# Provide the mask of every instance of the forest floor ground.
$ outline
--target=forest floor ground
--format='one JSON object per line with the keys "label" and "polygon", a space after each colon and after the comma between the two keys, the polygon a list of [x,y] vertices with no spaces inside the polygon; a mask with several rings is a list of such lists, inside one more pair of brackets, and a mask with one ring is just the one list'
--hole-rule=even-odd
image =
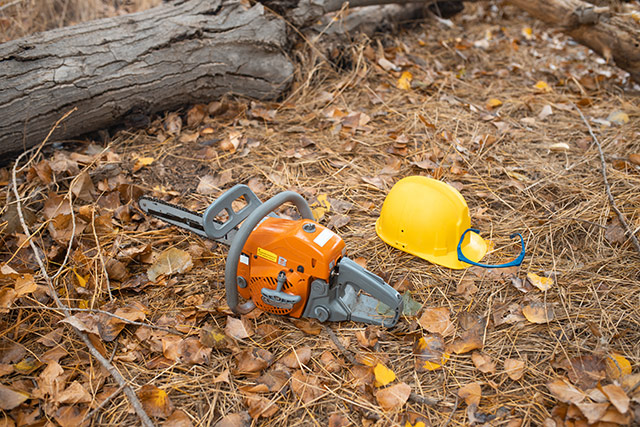
{"label": "forest floor ground", "polygon": [[[2,218],[0,225],[0,391],[7,399],[0,417],[7,425],[29,425],[44,421],[79,425],[91,409],[106,403],[89,417],[93,425],[135,424],[136,418],[123,394],[108,398],[118,387],[73,332],[71,325],[80,326],[136,391],[149,415],[168,425],[247,425],[250,415],[255,425],[470,425],[617,425],[640,424],[640,256],[627,237],[607,197],[598,145],[602,147],[612,198],[637,236],[640,223],[640,87],[586,49],[511,7],[477,4],[449,20],[430,19],[368,39],[358,38],[341,53],[340,68],[320,59],[317,47],[302,45],[297,80],[285,100],[268,104],[233,97],[153,117],[145,129],[104,133],[103,140],[48,144],[0,171]],[[238,183],[247,183],[263,201],[283,190],[296,190],[312,203],[318,221],[343,237],[350,255],[414,301],[409,310],[391,330],[352,322],[329,324],[335,338],[318,323],[255,311],[240,318],[227,308],[223,280],[227,248],[142,215],[134,200],[144,193],[200,212],[226,190]],[[493,244],[482,262],[501,263],[516,257],[520,245],[508,236],[517,231],[523,235],[527,253],[520,268],[450,270],[392,248],[376,235],[375,224],[385,197],[395,182],[410,175],[432,176],[457,188],[468,203],[472,227]],[[69,321],[56,306],[36,258],[46,260],[47,274],[64,304],[77,310]],[[28,239],[19,219],[14,186],[32,239]],[[150,281],[149,274],[164,273],[162,262],[174,262],[173,270]],[[279,212],[295,218],[293,208]],[[30,241],[40,248],[35,257]]]}

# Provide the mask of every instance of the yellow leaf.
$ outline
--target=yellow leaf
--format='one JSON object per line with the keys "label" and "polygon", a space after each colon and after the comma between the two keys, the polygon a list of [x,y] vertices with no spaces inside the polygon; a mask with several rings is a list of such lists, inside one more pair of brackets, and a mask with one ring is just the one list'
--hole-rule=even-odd
{"label": "yellow leaf", "polygon": [[621,111],[615,111],[610,114],[607,118],[608,121],[618,125],[622,125],[628,123],[630,119],[629,118],[629,117],[625,112]]}
{"label": "yellow leaf", "polygon": [[379,363],[374,367],[375,382],[374,383],[375,387],[380,387],[385,386],[390,383],[394,381],[396,377],[395,373],[390,369]]}
{"label": "yellow leaf", "polygon": [[89,307],[89,301],[83,299],[78,302],[78,308],[83,309],[88,309]]}
{"label": "yellow leaf", "polygon": [[316,197],[317,200],[310,204],[315,221],[319,222],[330,209],[331,205],[328,199],[328,195],[324,193]]}
{"label": "yellow leaf", "polygon": [[496,98],[490,98],[486,103],[487,108],[491,109],[494,108],[501,106],[503,103],[502,101]]}
{"label": "yellow leaf", "polygon": [[152,157],[142,157],[137,159],[135,164],[134,165],[132,172],[136,172],[142,168],[150,165],[156,160]]}
{"label": "yellow leaf", "polygon": [[140,389],[137,394],[146,412],[153,417],[168,417],[173,411],[173,405],[166,391],[162,390],[151,384],[147,384]]}
{"label": "yellow leaf", "polygon": [[547,323],[553,320],[555,316],[552,308],[545,304],[540,302],[533,302],[523,307],[522,311],[524,316],[529,322],[538,324]]}
{"label": "yellow leaf", "polygon": [[416,357],[416,368],[419,372],[436,370],[440,368],[449,360],[450,354],[444,351],[444,342],[441,336],[437,335],[431,335],[420,338],[415,344],[413,350]]}
{"label": "yellow leaf", "polygon": [[630,362],[623,356],[615,352],[610,354],[606,360],[607,368],[606,366],[607,375],[612,379],[617,379],[626,375],[631,374],[632,370]]}
{"label": "yellow leaf", "polygon": [[425,423],[422,421],[415,422],[417,423],[413,425],[408,421],[406,421],[405,426],[406,427],[426,427]]}
{"label": "yellow leaf", "polygon": [[533,37],[533,31],[531,27],[526,27],[522,29],[522,34],[527,40],[531,40]]}
{"label": "yellow leaf", "polygon": [[527,278],[530,283],[542,291],[546,291],[552,287],[554,283],[553,278],[546,277],[542,277],[534,273],[528,273]]}
{"label": "yellow leaf", "polygon": [[74,275],[75,273],[76,278],[78,281],[78,283],[81,287],[85,288],[87,283],[87,279],[79,274],[74,267],[73,270]]}
{"label": "yellow leaf", "polygon": [[404,71],[401,75],[396,84],[397,88],[404,90],[409,90],[411,87],[411,82],[413,78],[413,74],[408,71]]}
{"label": "yellow leaf", "polygon": [[552,91],[551,87],[544,81],[538,81],[534,86],[538,91],[544,93],[548,93]]}

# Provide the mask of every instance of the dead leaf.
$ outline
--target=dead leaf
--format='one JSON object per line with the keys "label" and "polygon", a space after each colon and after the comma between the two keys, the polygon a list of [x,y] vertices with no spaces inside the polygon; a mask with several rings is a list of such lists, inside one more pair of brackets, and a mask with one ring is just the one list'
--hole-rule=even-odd
{"label": "dead leaf", "polygon": [[467,405],[473,405],[471,404],[479,405],[481,398],[482,393],[481,390],[481,385],[476,382],[474,383],[466,384],[459,389],[458,394],[460,398],[464,399]]}
{"label": "dead leaf", "polygon": [[236,356],[237,360],[236,368],[234,374],[238,375],[243,374],[259,372],[265,369],[273,363],[274,355],[269,351],[259,348],[251,348],[253,349],[248,349],[241,352]]}
{"label": "dead leaf", "polygon": [[163,124],[164,128],[169,134],[176,135],[180,134],[182,127],[182,120],[178,113],[172,112],[167,115],[165,119]]}
{"label": "dead leaf", "polygon": [[420,338],[414,345],[413,352],[415,356],[415,365],[418,372],[432,371],[438,369],[448,361],[450,354],[445,352],[445,347],[443,338],[438,335],[429,335]]}
{"label": "dead leaf", "polygon": [[275,402],[268,399],[262,396],[248,393],[244,395],[245,399],[245,403],[249,410],[249,414],[253,419],[257,419],[261,417],[267,418],[272,416],[276,414],[279,410],[279,406]]}
{"label": "dead leaf", "polygon": [[296,349],[291,350],[285,357],[280,360],[283,364],[289,368],[294,369],[302,369],[303,365],[306,365],[311,359],[311,347],[307,346],[303,346],[303,347]]}
{"label": "dead leaf", "polygon": [[334,230],[336,230],[343,227],[349,223],[351,218],[347,215],[340,214],[336,214],[331,216],[327,224],[327,228]]}
{"label": "dead leaf", "polygon": [[607,240],[611,243],[615,243],[620,244],[624,243],[627,239],[625,231],[620,221],[619,221],[617,217],[612,219],[610,223],[606,227],[604,235]]}
{"label": "dead leaf", "polygon": [[504,365],[505,372],[511,379],[515,381],[519,380],[523,377],[525,368],[525,361],[518,359],[509,358],[505,360]]}
{"label": "dead leaf", "polygon": [[162,423],[162,427],[192,427],[193,425],[190,418],[183,410],[177,409],[166,419],[164,423]]}
{"label": "dead leaf", "polygon": [[618,125],[622,125],[628,123],[630,119],[629,118],[628,114],[622,111],[615,111],[611,113],[610,113],[606,120],[614,124]]}
{"label": "dead leaf", "polygon": [[54,400],[58,403],[74,404],[75,403],[87,403],[92,401],[92,396],[88,392],[83,385],[76,381],[73,381],[66,389],[56,396],[54,396]]}
{"label": "dead leaf", "polygon": [[484,344],[483,341],[484,329],[486,325],[486,320],[482,317],[473,315],[469,315],[469,323],[465,325],[462,321],[460,322],[462,327],[466,330],[448,346],[448,350],[456,353],[457,354],[463,354],[473,350],[482,348]]}
{"label": "dead leaf", "polygon": [[570,383],[566,379],[562,378],[559,378],[546,384],[547,387],[550,391],[556,398],[562,402],[567,403],[571,403],[576,404],[581,402],[585,399],[585,394]]}
{"label": "dead leaf", "polygon": [[245,318],[239,319],[229,316],[228,315],[225,330],[226,335],[239,340],[245,339],[250,337],[254,335],[255,331],[251,323]]}
{"label": "dead leaf", "polygon": [[212,348],[221,349],[229,348],[232,343],[231,339],[225,335],[221,329],[209,325],[205,325],[200,331],[199,339],[203,346]]}
{"label": "dead leaf", "polygon": [[56,412],[54,416],[55,420],[59,423],[61,427],[82,427],[90,425],[90,420],[82,421],[89,410],[88,408],[81,408],[75,405],[70,406],[63,406],[59,408]]}
{"label": "dead leaf", "polygon": [[623,356],[617,353],[613,352],[608,357],[606,360],[606,372],[609,378],[613,379],[617,379],[626,375],[631,374],[632,370],[630,362]]}
{"label": "dead leaf", "polygon": [[186,115],[187,121],[187,127],[193,127],[198,126],[204,119],[207,116],[208,110],[207,106],[203,104],[196,104],[188,110]]}
{"label": "dead leaf", "polygon": [[303,403],[307,404],[319,398],[323,394],[324,390],[320,385],[320,380],[316,375],[310,374],[306,374],[302,371],[296,371],[291,378],[291,389]]}
{"label": "dead leaf", "polygon": [[375,379],[374,386],[377,387],[383,387],[394,381],[396,378],[394,371],[379,363],[373,369]]}
{"label": "dead leaf", "polygon": [[379,405],[381,406],[384,411],[400,410],[407,401],[411,392],[411,388],[408,384],[401,382],[392,386],[384,388],[378,390],[375,395]]}
{"label": "dead leaf", "polygon": [[602,418],[606,412],[609,406],[609,403],[593,403],[581,402],[576,404],[576,408],[577,406],[585,417],[586,417],[589,424],[594,424]]}
{"label": "dead leaf", "polygon": [[548,93],[552,91],[551,87],[544,81],[538,81],[534,86],[534,87],[538,92],[543,93]]}
{"label": "dead leaf", "polygon": [[629,154],[628,159],[630,162],[635,164],[636,165],[640,165],[640,153],[631,153],[633,154]]}
{"label": "dead leaf", "polygon": [[320,361],[324,367],[324,369],[331,373],[335,373],[339,372],[342,368],[340,361],[333,355],[331,351],[325,350],[320,357]]}
{"label": "dead leaf", "polygon": [[351,425],[351,423],[348,418],[342,415],[337,413],[334,413],[330,415],[328,422],[328,427],[347,427]]}
{"label": "dead leaf", "polygon": [[543,277],[538,275],[534,273],[527,273],[527,279],[532,285],[536,287],[542,291],[547,291],[552,287],[554,283],[554,279],[550,277]]}
{"label": "dead leaf", "polygon": [[134,164],[132,171],[132,173],[135,173],[144,167],[151,165],[155,160],[155,158],[151,157],[140,157],[138,158],[137,158]]}
{"label": "dead leaf", "polygon": [[547,304],[540,302],[532,302],[522,308],[522,312],[525,317],[529,322],[539,324],[548,323],[555,318],[554,312],[551,307]]}
{"label": "dead leaf", "polygon": [[488,373],[493,374],[496,372],[496,366],[492,359],[489,355],[480,352],[474,351],[471,357],[473,362],[477,369],[484,373]]}
{"label": "dead leaf", "polygon": [[403,90],[410,90],[411,88],[411,81],[413,80],[413,76],[411,72],[407,71],[403,71],[401,75],[396,84],[396,88]]}
{"label": "dead leaf", "polygon": [[502,101],[496,98],[489,98],[491,99],[487,100],[486,105],[487,109],[493,109],[498,107],[502,105],[503,103]]}
{"label": "dead leaf", "polygon": [[559,363],[559,367],[566,370],[569,380],[575,385],[584,389],[594,388],[600,381],[606,378],[605,374],[606,366],[602,357],[595,355],[582,355],[584,356],[575,357],[570,359],[566,359]]}
{"label": "dead leaf", "polygon": [[164,275],[168,276],[175,273],[182,273],[190,270],[193,265],[193,262],[191,256],[188,252],[175,248],[169,248],[160,254],[155,262],[147,271],[147,275],[152,282],[155,282],[159,276]]}
{"label": "dead leaf", "polygon": [[116,316],[123,318],[121,319],[103,314],[99,315],[100,320],[97,325],[100,337],[107,342],[113,341],[125,327],[127,323],[124,319],[126,319],[133,322],[144,320],[146,316],[145,312],[146,308],[136,301],[131,304],[117,309],[113,314]]}
{"label": "dead leaf", "polygon": [[421,326],[429,332],[439,334],[445,337],[454,334],[455,328],[450,319],[450,310],[446,307],[440,307],[436,308],[426,308],[418,321]]}
{"label": "dead leaf", "polygon": [[10,310],[10,308],[17,297],[16,291],[12,288],[6,288],[0,290],[0,313],[8,313]]}
{"label": "dead leaf", "polygon": [[73,180],[70,186],[70,190],[78,199],[89,202],[93,201],[95,197],[95,189],[94,184],[91,178],[87,172],[83,171]]}
{"label": "dead leaf", "polygon": [[553,111],[551,105],[548,104],[544,106],[538,115],[538,117],[540,120],[544,120],[548,117],[552,115],[553,115]]}
{"label": "dead leaf", "polygon": [[21,404],[30,398],[29,394],[24,392],[14,390],[0,383],[0,409],[5,410],[9,410],[13,409]]}
{"label": "dead leaf", "polygon": [[221,141],[219,145],[221,149],[232,153],[236,151],[240,147],[242,140],[243,136],[240,131],[230,131],[226,138]]}
{"label": "dead leaf", "polygon": [[[215,424],[214,423],[214,427],[251,427],[251,417],[248,412],[241,412],[239,413],[234,413],[226,415]],[[277,406],[276,409],[277,412]]]}
{"label": "dead leaf", "polygon": [[323,330],[323,326],[315,320],[311,319],[291,319],[292,323],[299,329],[309,335],[319,335]]}
{"label": "dead leaf", "polygon": [[602,391],[621,414],[625,414],[629,408],[630,400],[624,390],[619,386],[615,384],[609,384],[602,387]]}
{"label": "dead leaf", "polygon": [[364,330],[359,330],[355,332],[355,336],[358,342],[362,347],[367,348],[373,348],[377,344],[379,339],[381,335],[381,331],[379,327],[374,326],[370,325]]}
{"label": "dead leaf", "polygon": [[163,390],[151,384],[148,384],[141,387],[137,394],[144,409],[150,416],[155,417],[166,418],[173,412],[174,408],[173,404],[167,393]]}

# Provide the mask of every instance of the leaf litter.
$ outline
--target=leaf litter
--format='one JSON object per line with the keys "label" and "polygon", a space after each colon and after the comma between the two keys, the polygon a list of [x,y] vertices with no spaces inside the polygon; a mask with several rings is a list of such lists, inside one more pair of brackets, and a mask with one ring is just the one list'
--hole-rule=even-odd
{"label": "leaf litter", "polygon": [[[354,425],[423,423],[409,413],[428,413],[433,425],[497,422],[504,425],[595,422],[631,425],[638,422],[637,314],[629,295],[638,293],[637,263],[620,223],[609,212],[596,151],[573,106],[579,106],[604,142],[614,197],[633,221],[639,159],[637,108],[623,89],[631,86],[625,76],[558,34],[537,27],[524,14],[505,15],[479,3],[453,19],[457,29],[426,21],[422,27],[401,31],[380,45],[354,44],[355,49],[375,47],[373,57],[349,70],[301,65],[301,73],[322,73],[318,87],[302,85],[292,98],[276,104],[229,98],[152,119],[149,129],[113,135],[109,148],[96,143],[45,149],[18,178],[26,222],[37,238],[51,275],[64,266],[54,283],[66,304],[80,311],[64,321],[57,311],[37,308],[53,305],[17,216],[15,200],[2,191],[0,305],[4,334],[0,340],[0,391],[4,420],[53,420],[62,425],[79,425],[95,402],[118,389],[108,375],[100,371],[71,333],[72,326],[87,331],[96,345],[136,387],[147,410],[159,423],[306,424],[330,422]],[[330,325],[345,349],[366,367],[353,363],[315,321],[255,313],[237,319],[226,306],[222,284],[226,249],[143,216],[134,203],[143,192],[201,212],[219,194],[237,182],[248,183],[263,200],[286,188],[304,193],[309,201],[317,200],[317,218],[344,237],[349,254],[391,283],[402,285],[406,309],[398,326],[388,331],[355,324]],[[415,173],[457,184],[469,205],[472,223],[505,248],[512,231],[521,231],[527,243],[526,271],[449,271],[383,245],[372,228],[388,189],[400,178]],[[131,424],[136,422],[120,395],[93,416],[96,423]],[[441,405],[424,405],[411,394],[439,398]],[[467,408],[451,412],[463,386]],[[1,168],[0,183],[4,188],[11,183],[10,168]],[[501,251],[490,250],[486,262],[501,263]],[[547,275],[544,271],[556,271],[561,282]],[[358,84],[343,84],[352,76]]]}

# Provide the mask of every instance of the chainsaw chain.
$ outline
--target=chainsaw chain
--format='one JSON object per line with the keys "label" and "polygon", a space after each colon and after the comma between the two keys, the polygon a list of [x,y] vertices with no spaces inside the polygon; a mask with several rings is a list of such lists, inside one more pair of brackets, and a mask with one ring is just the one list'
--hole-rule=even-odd
{"label": "chainsaw chain", "polygon": [[[171,203],[154,197],[148,196],[141,196],[138,200],[138,207],[140,200],[146,200],[152,202],[161,204],[190,214],[202,217],[202,214],[187,209],[182,206]],[[144,212],[148,214],[148,212],[141,208]]]}

